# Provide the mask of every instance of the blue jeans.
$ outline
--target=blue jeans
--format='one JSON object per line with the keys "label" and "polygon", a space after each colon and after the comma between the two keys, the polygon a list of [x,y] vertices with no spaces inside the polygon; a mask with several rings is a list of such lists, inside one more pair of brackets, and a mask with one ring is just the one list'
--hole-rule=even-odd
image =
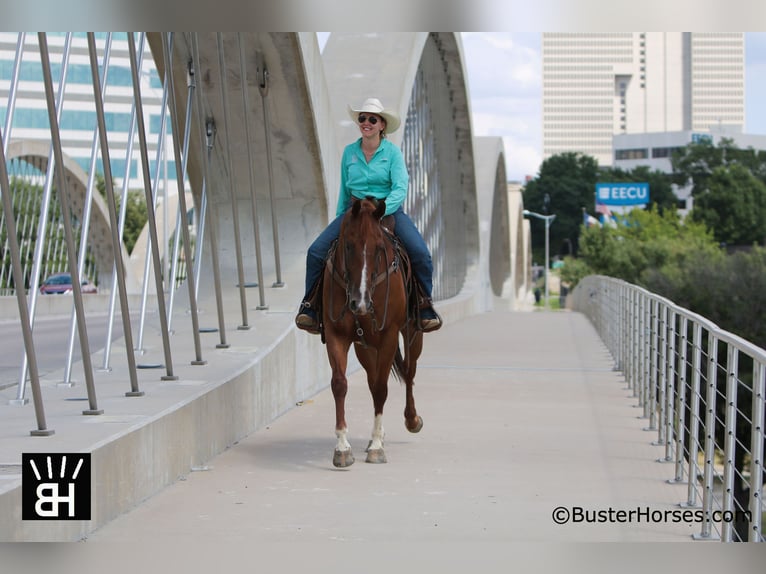
{"label": "blue jeans", "polygon": [[[431,297],[433,268],[431,255],[425,242],[410,218],[399,208],[393,215],[395,222],[395,233],[406,250],[410,258],[414,275],[423,288],[429,298]],[[304,301],[308,298],[311,290],[320,277],[332,242],[339,237],[343,214],[331,222],[310,246],[307,253],[307,265]]]}

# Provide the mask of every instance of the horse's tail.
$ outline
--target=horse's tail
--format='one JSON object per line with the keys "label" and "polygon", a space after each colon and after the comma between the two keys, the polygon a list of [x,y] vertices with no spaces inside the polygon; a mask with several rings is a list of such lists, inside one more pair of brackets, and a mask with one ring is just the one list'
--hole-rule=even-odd
{"label": "horse's tail", "polygon": [[396,355],[395,356],[392,370],[396,379],[400,382],[405,381],[406,377],[405,378],[406,367],[404,358],[401,351],[401,347],[397,347]]}

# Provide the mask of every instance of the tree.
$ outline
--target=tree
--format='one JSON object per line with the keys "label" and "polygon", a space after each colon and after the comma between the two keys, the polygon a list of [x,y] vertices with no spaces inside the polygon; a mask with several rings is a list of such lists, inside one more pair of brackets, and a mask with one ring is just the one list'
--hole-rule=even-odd
{"label": "tree", "polygon": [[766,185],[756,177],[748,168],[741,164],[735,163],[730,165],[715,167],[705,181],[704,186],[696,189],[695,201],[690,216],[693,220],[703,223],[712,230],[716,239],[722,243],[734,245],[751,245],[755,243],[763,245],[766,238]]}
{"label": "tree", "polygon": [[649,280],[659,283],[657,277],[662,276],[669,284],[673,284],[675,275],[685,268],[687,262],[698,254],[712,259],[719,250],[712,236],[702,224],[691,221],[681,221],[677,213],[669,210],[661,214],[657,207],[648,210],[634,209],[626,216],[624,224],[613,227],[608,226],[583,228],[580,243],[580,254],[594,273],[616,277],[637,285],[648,286]]}
{"label": "tree", "polygon": [[[123,234],[123,242],[128,253],[131,253],[140,234],[148,220],[148,211],[146,205],[144,193],[141,191],[132,190],[127,193],[125,220]],[[106,197],[106,186],[103,174],[99,173],[96,176],[96,188],[105,199]],[[116,219],[119,219],[121,196],[115,196],[116,212],[117,210]]]}
{"label": "tree", "polygon": [[[552,253],[576,253],[582,218],[582,208],[593,204],[598,171],[598,164],[595,158],[576,152],[568,152],[549,157],[542,163],[539,175],[525,186],[523,193],[523,201],[526,209],[543,214],[556,214],[556,219],[550,228],[550,248]],[[539,254],[544,246],[545,222],[536,219],[531,223],[533,250]]]}

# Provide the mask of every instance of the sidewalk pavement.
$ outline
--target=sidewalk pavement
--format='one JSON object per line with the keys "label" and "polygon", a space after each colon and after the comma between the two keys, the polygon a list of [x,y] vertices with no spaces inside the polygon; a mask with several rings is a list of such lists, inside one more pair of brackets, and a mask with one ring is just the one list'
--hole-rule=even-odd
{"label": "sidewalk pavement", "polygon": [[357,462],[346,470],[333,468],[334,402],[328,387],[166,489],[89,535],[88,543],[113,541],[139,549],[143,543],[175,544],[191,549],[200,544],[235,545],[245,549],[259,565],[268,555],[278,562],[285,559],[284,550],[295,560],[303,550],[319,546],[342,553],[359,545],[432,545],[443,550],[472,543],[500,551],[510,543],[688,541],[701,525],[671,519],[685,495],[685,486],[666,482],[674,474],[671,464],[657,462],[665,451],[651,444],[656,435],[646,431],[642,413],[591,324],[582,314],[567,311],[493,312],[457,321],[427,336],[416,379],[415,401],[425,426],[419,434],[409,434],[403,425],[404,386],[391,379],[384,418],[388,464],[365,464],[364,453],[373,423],[372,403],[362,370],[351,374],[347,405],[349,436]]}

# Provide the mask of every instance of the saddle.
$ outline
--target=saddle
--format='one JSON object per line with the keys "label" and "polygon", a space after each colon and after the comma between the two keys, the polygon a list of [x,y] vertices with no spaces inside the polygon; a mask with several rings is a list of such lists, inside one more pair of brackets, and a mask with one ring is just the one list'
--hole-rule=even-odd
{"label": "saddle", "polygon": [[[420,315],[421,309],[428,307],[429,302],[424,290],[413,275],[409,255],[394,232],[395,222],[394,216],[388,215],[381,219],[381,224],[387,236],[394,246],[395,259],[403,275],[408,304],[407,315],[408,321],[414,320],[415,325],[420,325]],[[311,289],[307,302],[309,307],[316,310],[322,342],[325,343],[323,308],[323,302],[324,272]],[[324,268],[330,268],[335,277],[340,277],[334,269],[333,260],[339,242],[337,238],[331,245],[326,258]]]}

